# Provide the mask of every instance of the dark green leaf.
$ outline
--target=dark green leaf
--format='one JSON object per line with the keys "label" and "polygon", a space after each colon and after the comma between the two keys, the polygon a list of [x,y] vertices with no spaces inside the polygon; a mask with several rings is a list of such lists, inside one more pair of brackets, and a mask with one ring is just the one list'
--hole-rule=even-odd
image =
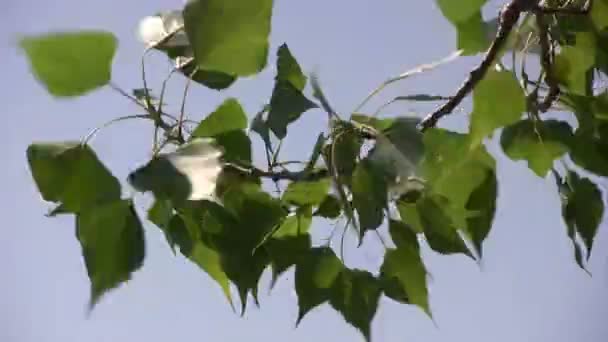
{"label": "dark green leaf", "polygon": [[[569,191],[567,192],[562,212],[565,221],[570,231],[569,235],[576,247],[577,242],[575,233],[578,233],[586,247],[587,255],[588,259],[592,249],[594,239],[602,219],[604,210],[604,205],[602,195],[596,185],[586,178],[580,178],[575,172],[569,172],[566,182]],[[582,263],[578,261],[582,268]]]}
{"label": "dark green leaf", "polygon": [[586,93],[588,79],[586,77],[586,73],[595,65],[596,47],[597,43],[592,32],[575,33],[575,45],[566,46],[562,46],[559,53],[556,55],[554,65],[554,72],[559,82],[567,88],[568,92],[576,94],[585,95]]}
{"label": "dark green leaf", "polygon": [[392,121],[391,125],[387,128],[383,130],[376,140],[376,144],[369,154],[369,160],[382,171],[386,178],[390,181],[390,185],[394,187],[400,182],[406,182],[409,177],[416,176],[418,165],[424,154],[423,136],[416,127],[420,120],[416,118],[399,118]]}
{"label": "dark green leaf", "polygon": [[346,128],[336,133],[331,144],[326,145],[323,154],[327,165],[333,174],[335,170],[336,172],[342,182],[350,183],[350,179],[357,163],[357,158],[359,157],[362,144],[362,139],[358,136],[354,130]]}
{"label": "dark green leaf", "polygon": [[495,216],[497,192],[498,187],[496,174],[493,169],[487,169],[486,175],[483,182],[476,188],[472,191],[465,208],[466,211],[472,213],[472,215],[468,215],[466,223],[467,228],[465,232],[473,244],[480,258],[483,256],[482,243],[489,234]]}
{"label": "dark green leaf", "polygon": [[515,123],[521,118],[522,114],[526,109],[526,100],[523,91],[513,73],[509,71],[500,71],[490,70],[476,87],[473,92],[473,110],[470,127],[472,143],[474,145],[480,144],[485,137],[492,134],[495,129]]}
{"label": "dark green leaf", "polygon": [[237,100],[233,98],[230,98],[225,101],[212,113],[202,120],[192,134],[193,137],[213,137],[236,130],[243,130],[247,128],[247,117],[241,106]]}
{"label": "dark green leaf", "polygon": [[[431,317],[431,313],[429,305],[426,278],[427,272],[420,256],[419,247],[414,233],[409,230],[407,226],[400,222],[396,221],[391,221],[391,232],[398,231],[400,237],[397,249],[390,249],[386,252],[381,270],[381,277],[389,281],[396,281],[406,295],[409,303],[415,304],[425,311]],[[405,235],[403,231],[409,231]]]}
{"label": "dark green leaf", "polygon": [[289,81],[282,80],[278,79],[275,84],[270,103],[270,109],[267,122],[271,130],[279,139],[283,139],[287,133],[287,126],[297,120],[302,114],[310,109],[318,107],[317,105],[304,96],[301,91],[297,88]]}
{"label": "dark green leaf", "polygon": [[376,313],[381,292],[381,288],[379,282],[367,271],[345,269],[339,274],[332,287],[331,292],[330,303],[333,308],[342,314],[345,320],[360,331],[364,336],[367,342],[371,340],[371,323]]}
{"label": "dark green leaf", "polygon": [[277,54],[277,75],[276,79],[280,81],[286,81],[290,83],[297,89],[301,91],[303,90],[306,84],[307,78],[303,73],[298,63],[291,53],[287,45],[285,43],[279,47]]}
{"label": "dark green leaf", "polygon": [[232,75],[221,72],[205,70],[198,68],[194,60],[180,68],[180,72],[185,76],[190,78],[194,81],[207,87],[211,89],[217,90],[221,90],[225,89],[229,87],[236,81],[236,77]]}
{"label": "dark green leaf", "polygon": [[142,265],[145,253],[145,245],[142,225],[130,201],[124,200],[119,200],[94,207],[90,207],[78,213],[76,221],[77,237],[80,242],[88,274],[91,281],[91,299],[90,304],[91,308],[96,304],[104,293],[129,280],[132,273],[139,269]]}
{"label": "dark green leaf", "polygon": [[164,232],[166,239],[175,254],[174,244],[171,237],[168,232],[170,225],[170,221],[173,216],[174,211],[171,202],[167,200],[157,199],[151,207],[149,208],[147,217],[149,221],[153,223]]}
{"label": "dark green leaf", "polygon": [[366,231],[375,229],[380,226],[384,218],[384,211],[387,207],[387,186],[385,180],[382,176],[371,164],[368,160],[362,160],[356,167],[352,179],[352,186],[353,204],[358,214],[361,238]]}
{"label": "dark green leaf", "polygon": [[63,204],[62,209],[74,213],[91,206],[101,203],[120,199],[121,192],[120,183],[99,160],[90,147],[74,142],[67,142],[63,143],[41,144],[31,144],[27,150],[27,157],[33,177],[44,200]]}
{"label": "dark green leaf", "polygon": [[311,246],[310,236],[308,232],[310,228],[312,220],[312,215],[310,207],[303,207],[298,210],[296,214],[286,218],[280,226],[264,244],[263,246],[267,251],[270,257],[273,271],[273,275],[272,284],[274,285],[279,276],[287,270],[291,266],[296,264],[305,257]]}
{"label": "dark green leaf", "polygon": [[522,120],[515,124],[505,128],[501,137],[501,145],[507,156],[514,160],[526,160],[530,169],[531,169],[540,177],[545,177],[553,165],[554,161],[562,156],[569,151],[569,147],[573,134],[570,125],[566,122],[554,120],[546,120],[536,123],[530,120]]}
{"label": "dark green leaf", "polygon": [[305,257],[296,265],[295,278],[295,287],[298,298],[299,313],[298,311],[297,325],[299,324],[305,315],[314,308],[324,303],[330,299],[330,292],[333,285],[340,273],[344,268],[344,266],[331,249],[325,247],[323,248],[314,248],[310,250],[310,254]]}
{"label": "dark green leaf", "polygon": [[185,29],[193,48],[195,58],[200,69],[216,71],[241,76],[249,76],[259,72],[266,66],[268,51],[268,38],[270,33],[273,0],[254,0],[243,2],[238,2],[219,0],[194,0],[188,2],[183,11]]}
{"label": "dark green leaf", "polygon": [[282,222],[287,213],[281,205],[280,201],[263,192],[258,185],[244,183],[240,186],[229,188],[223,197],[224,207],[236,218],[236,222],[225,227],[222,232],[214,238],[216,248],[221,256],[222,266],[228,277],[238,287],[243,313],[245,308],[248,292],[257,300],[258,282],[264,270],[271,260],[265,249],[258,247],[273,229]]}
{"label": "dark green leaf", "polygon": [[112,63],[117,46],[117,40],[112,33],[101,31],[78,31],[76,32],[58,32],[26,37],[21,40],[20,44],[28,56],[32,70],[37,79],[42,82],[50,94],[60,97],[80,96],[107,84],[110,80]]}
{"label": "dark green leaf", "polygon": [[230,282],[228,277],[223,268],[221,256],[217,251],[211,248],[203,241],[196,241],[193,245],[190,252],[187,256],[188,258],[200,267],[212,278],[216,281],[221,288],[224,294],[232,306],[232,297],[230,291]]}
{"label": "dark green leaf", "polygon": [[322,202],[326,196],[331,184],[331,180],[328,178],[324,178],[316,181],[299,181],[290,183],[283,195],[282,200],[285,202],[300,206],[309,205],[316,206]]}
{"label": "dark green leaf", "polygon": [[312,154],[307,164],[306,169],[311,172],[316,165],[321,155],[326,142],[326,139],[323,133],[320,133],[314,146]]}
{"label": "dark green leaf", "polygon": [[217,144],[223,148],[223,158],[225,161],[232,162],[243,165],[250,165],[252,160],[251,141],[248,135],[242,130],[228,132],[214,137]]}
{"label": "dark green leaf", "polygon": [[378,131],[383,131],[389,128],[395,121],[395,119],[391,118],[378,119],[378,118],[357,113],[351,115],[351,120],[356,122],[370,126],[374,128]]}
{"label": "dark green leaf", "polygon": [[340,216],[341,210],[341,205],[339,200],[333,195],[327,195],[323,200],[314,214],[315,216],[319,216],[330,219],[334,219]]}
{"label": "dark green leaf", "polygon": [[573,161],[579,166],[598,175],[604,176],[608,176],[608,125],[604,124],[605,125],[597,125],[593,131],[587,131],[580,128],[576,131],[573,139],[570,154]]}
{"label": "dark green leaf", "polygon": [[[466,245],[458,233],[458,229],[450,218],[446,213],[445,209],[448,204],[446,199],[442,197],[423,197],[417,203],[417,208],[422,226],[424,230],[424,234],[431,248],[435,251],[442,254],[450,254],[461,253],[473,258]],[[404,219],[405,222],[409,222]]]}

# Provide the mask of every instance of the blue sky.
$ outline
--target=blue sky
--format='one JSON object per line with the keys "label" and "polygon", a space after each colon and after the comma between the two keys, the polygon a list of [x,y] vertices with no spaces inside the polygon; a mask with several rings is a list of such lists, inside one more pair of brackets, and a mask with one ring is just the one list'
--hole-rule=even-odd
{"label": "blue sky", "polygon": [[[74,100],[53,100],[31,76],[25,59],[16,46],[19,35],[45,32],[51,30],[102,29],[114,32],[121,41],[114,65],[113,81],[127,89],[139,87],[139,60],[143,47],[135,38],[136,22],[143,16],[181,6],[182,1],[159,0],[124,2],[92,0],[4,0],[0,20],[1,99],[4,129],[0,139],[6,152],[0,178],[2,225],[0,229],[0,342],[131,341],[203,340],[210,341],[264,340],[269,341],[361,341],[360,334],[327,306],[314,310],[294,329],[297,305],[292,289],[292,274],[285,275],[269,296],[267,274],[262,281],[261,310],[251,306],[244,319],[233,313],[217,286],[203,272],[183,258],[173,256],[157,228],[146,225],[148,255],[144,266],[130,282],[106,296],[90,316],[86,316],[89,286],[71,218],[49,219],[43,216],[47,208],[38,195],[26,164],[25,149],[31,141],[77,139],[94,127],[114,117],[135,114],[139,110],[107,88]],[[507,160],[493,143],[489,148],[497,158],[500,194],[494,227],[484,246],[484,258],[480,266],[462,256],[440,256],[424,248],[424,257],[431,275],[430,296],[435,324],[418,309],[383,300],[373,324],[373,341],[580,341],[601,342],[608,336],[608,227],[602,223],[590,264],[592,278],[576,267],[559,213],[559,200],[551,179],[542,180],[529,171],[524,163]],[[328,96],[338,111],[351,111],[372,88],[388,77],[425,62],[435,61],[454,50],[454,31],[442,17],[433,1],[414,0],[296,1],[276,0],[271,55],[285,41],[307,72],[317,71]],[[101,158],[123,181],[129,172],[146,161],[151,143],[151,127],[141,122],[128,122],[103,132],[92,144]],[[274,71],[271,66],[257,78],[241,80],[225,94],[199,88],[191,93],[188,109],[192,117],[200,119],[230,95],[238,98],[251,115],[269,98]],[[479,58],[465,58],[395,86],[368,106],[370,110],[392,96],[423,92],[449,95]],[[324,119],[322,112],[310,111],[291,132],[285,146],[286,157],[306,156]],[[382,260],[378,243],[371,238],[367,248],[357,250],[351,245],[346,254],[349,266],[376,267]],[[150,81],[157,85],[169,67],[159,56],[150,59]],[[464,128],[471,101],[466,101],[463,110],[442,123],[445,127]],[[401,115],[430,109],[399,104],[387,108],[386,114]],[[176,107],[184,79],[175,78],[170,94]],[[500,0],[485,6],[489,15],[498,11]],[[330,229],[321,223],[317,230]]]}

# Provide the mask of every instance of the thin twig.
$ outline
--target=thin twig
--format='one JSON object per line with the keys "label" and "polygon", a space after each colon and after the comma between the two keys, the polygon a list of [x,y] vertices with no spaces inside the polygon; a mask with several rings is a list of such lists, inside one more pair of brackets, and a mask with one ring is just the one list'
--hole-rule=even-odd
{"label": "thin twig", "polygon": [[461,56],[463,50],[458,50],[443,58],[435,62],[419,65],[412,69],[406,71],[395,77],[390,78],[369,93],[366,97],[352,112],[355,113],[362,109],[373,97],[379,93],[386,87],[393,83],[403,80],[410,77],[433,69],[437,67],[450,62]]}
{"label": "thin twig", "polygon": [[123,121],[134,119],[152,119],[146,114],[143,114],[139,115],[133,115],[116,118],[107,122],[104,124],[91,130],[81,141],[81,144],[84,145],[88,143],[98,132],[116,123]]}
{"label": "thin twig", "polygon": [[574,14],[583,14],[588,13],[591,6],[591,0],[587,0],[583,8],[575,10],[571,8],[547,8],[539,4],[540,0],[513,0],[503,7],[501,11],[498,31],[483,60],[477,67],[470,72],[469,76],[457,91],[453,99],[449,101],[424,118],[420,125],[420,130],[423,131],[436,125],[439,119],[446,115],[450,114],[484,77],[490,67],[494,64],[497,57],[507,41],[509,35],[517,23],[522,13],[527,12],[531,12],[539,18],[543,14],[551,13]]}

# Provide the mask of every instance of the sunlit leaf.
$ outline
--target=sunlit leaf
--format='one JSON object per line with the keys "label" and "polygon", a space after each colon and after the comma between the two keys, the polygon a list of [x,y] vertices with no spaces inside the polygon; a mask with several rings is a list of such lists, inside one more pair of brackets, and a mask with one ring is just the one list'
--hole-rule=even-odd
{"label": "sunlit leaf", "polygon": [[[444,204],[443,211],[457,227],[474,240],[475,245],[479,247],[491,229],[491,220],[481,220],[469,221],[474,216],[492,218],[494,214],[496,197],[496,191],[491,191],[492,184],[496,183],[495,162],[482,145],[473,148],[470,143],[470,136],[438,129],[426,131],[424,138],[425,146],[425,156],[421,166],[423,178],[427,181],[426,185],[428,192],[440,195],[448,201]],[[479,192],[476,196],[484,195],[476,199],[475,211],[468,207],[474,190]],[[481,255],[481,250],[477,250],[478,254]],[[483,190],[487,186],[491,187]]]}
{"label": "sunlit leaf", "polygon": [[22,39],[20,43],[21,47],[26,53],[31,65],[32,71],[37,79],[42,82],[50,94],[60,97],[81,96],[110,82],[112,62],[117,48],[117,39],[113,34],[103,31],[76,31],[74,32],[57,32],[36,36],[29,36]]}
{"label": "sunlit leaf", "polygon": [[233,98],[229,98],[222,103],[215,111],[202,120],[192,133],[192,137],[214,137],[221,134],[237,130],[242,130],[247,128],[247,117],[241,106],[237,100]]}
{"label": "sunlit leaf", "polygon": [[145,251],[145,245],[142,225],[138,218],[131,202],[126,200],[119,200],[94,207],[90,207],[78,213],[76,221],[77,237],[80,242],[88,274],[91,281],[91,299],[90,306],[93,307],[99,300],[103,294],[131,278],[132,273],[139,269],[143,262]]}
{"label": "sunlit leaf", "polygon": [[239,2],[219,0],[193,0],[188,2],[184,9],[183,13],[186,32],[193,48],[195,58],[201,69],[222,72],[242,76],[249,76],[259,72],[266,66],[268,53],[268,38],[270,34],[273,0],[254,0],[243,2]]}
{"label": "sunlit leaf", "polygon": [[487,136],[492,135],[495,129],[518,122],[526,108],[526,100],[523,91],[513,73],[509,71],[500,71],[490,70],[479,84],[475,88],[473,92],[473,110],[470,127],[471,132],[472,144],[477,145]]}
{"label": "sunlit leaf", "polygon": [[318,205],[324,200],[331,184],[331,180],[328,178],[324,178],[316,181],[299,181],[290,183],[283,195],[282,200],[286,202],[300,206],[307,205]]}

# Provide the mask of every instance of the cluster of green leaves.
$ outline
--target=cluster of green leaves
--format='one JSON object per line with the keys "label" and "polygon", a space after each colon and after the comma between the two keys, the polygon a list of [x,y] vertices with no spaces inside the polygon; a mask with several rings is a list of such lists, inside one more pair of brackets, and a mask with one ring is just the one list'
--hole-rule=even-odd
{"label": "cluster of green leaves", "polygon": [[[604,209],[601,193],[591,179],[582,174],[608,175],[608,92],[594,94],[592,85],[597,75],[608,72],[608,0],[597,0],[590,17],[557,17],[552,29],[559,33],[561,47],[554,67],[564,93],[560,102],[574,113],[578,123],[575,129],[567,121],[540,119],[528,102],[526,85],[522,86],[515,72],[491,69],[474,90],[469,132],[465,134],[436,128],[420,133],[415,118],[382,119],[354,112],[345,120],[332,110],[317,83],[311,82],[315,100],[305,96],[308,80],[286,44],[278,49],[275,83],[266,107],[250,120],[237,100],[229,97],[213,112],[200,121],[189,137],[172,141],[185,150],[198,138],[212,139],[222,151],[225,165],[216,183],[215,198],[188,201],[188,178],[178,172],[168,173],[163,157],[155,156],[143,170],[144,188],[153,192],[155,201],[147,211],[147,219],[163,231],[171,249],[192,261],[216,281],[233,307],[232,285],[237,290],[243,314],[250,296],[258,303],[258,283],[265,269],[271,268],[273,285],[290,267],[294,267],[299,310],[298,322],[315,307],[327,302],[369,340],[372,322],[381,295],[401,303],[415,305],[431,316],[426,279],[427,272],[420,254],[419,238],[423,237],[431,249],[442,254],[463,254],[475,259],[483,256],[482,244],[490,231],[495,213],[498,187],[495,162],[482,143],[500,129],[502,150],[513,160],[525,160],[532,171],[543,179],[552,171],[558,185],[567,232],[574,245],[575,259],[582,268],[589,256]],[[26,151],[32,175],[44,200],[57,204],[50,215],[75,215],[77,235],[91,282],[91,306],[105,293],[129,279],[143,264],[145,252],[143,227],[132,200],[123,198],[120,183],[100,161],[86,142],[34,143]],[[226,89],[240,77],[254,75],[266,67],[273,0],[230,2],[219,0],[190,0],[181,13],[194,58],[185,74],[202,85],[214,89]],[[109,83],[117,41],[113,34],[101,31],[78,31],[27,37],[21,43],[30,61],[33,73],[53,96],[68,97],[83,95]],[[313,217],[344,222],[356,231],[362,243],[364,235],[386,226],[392,242],[378,271],[348,268],[330,245],[312,245],[311,226]],[[281,165],[279,142],[288,137],[289,127],[308,111],[320,108],[329,113],[328,133],[321,132],[308,158],[296,172]],[[458,28],[458,46],[471,55],[484,50],[488,46],[480,11],[486,0],[436,1],[444,16]],[[252,164],[251,134],[263,139],[269,168],[263,172]],[[262,177],[289,182],[278,195],[263,187]],[[156,47],[172,59],[186,56],[185,50]],[[148,118],[158,126],[157,113],[152,110]],[[365,152],[368,141],[374,148]]]}

